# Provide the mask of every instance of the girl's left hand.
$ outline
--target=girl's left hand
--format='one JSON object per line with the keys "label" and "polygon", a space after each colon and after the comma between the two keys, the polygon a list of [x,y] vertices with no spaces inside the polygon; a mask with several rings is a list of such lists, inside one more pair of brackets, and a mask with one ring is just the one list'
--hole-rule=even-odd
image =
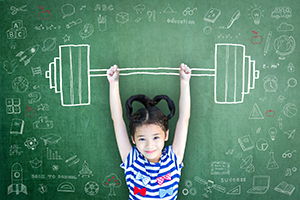
{"label": "girl's left hand", "polygon": [[179,69],[180,75],[181,80],[188,81],[190,80],[191,74],[191,70],[188,66],[183,63],[180,65],[180,71]]}

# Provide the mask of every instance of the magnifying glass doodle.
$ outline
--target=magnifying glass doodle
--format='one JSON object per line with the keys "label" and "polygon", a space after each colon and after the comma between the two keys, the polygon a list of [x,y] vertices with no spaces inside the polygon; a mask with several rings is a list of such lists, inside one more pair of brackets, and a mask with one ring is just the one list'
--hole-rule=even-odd
{"label": "magnifying glass doodle", "polygon": [[287,83],[287,87],[283,90],[286,92],[290,86],[292,88],[295,87],[297,84],[297,80],[295,78],[291,78],[289,79],[288,79]]}
{"label": "magnifying glass doodle", "polygon": [[63,18],[73,15],[75,12],[75,7],[71,4],[65,4],[61,7],[61,11],[63,14]]}

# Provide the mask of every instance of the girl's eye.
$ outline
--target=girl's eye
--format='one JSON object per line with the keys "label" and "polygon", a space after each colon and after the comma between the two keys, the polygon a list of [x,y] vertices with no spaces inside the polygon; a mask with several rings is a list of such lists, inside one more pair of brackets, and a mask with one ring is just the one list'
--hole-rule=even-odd
{"label": "girl's eye", "polygon": [[145,139],[144,138],[140,138],[139,141],[145,141]]}
{"label": "girl's eye", "polygon": [[156,136],[157,137],[154,137],[155,140],[160,138]]}

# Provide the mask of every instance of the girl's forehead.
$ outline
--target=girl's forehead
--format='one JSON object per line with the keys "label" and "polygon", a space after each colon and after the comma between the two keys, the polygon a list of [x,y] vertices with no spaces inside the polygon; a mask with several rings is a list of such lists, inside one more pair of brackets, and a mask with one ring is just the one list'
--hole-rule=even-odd
{"label": "girl's forehead", "polygon": [[143,125],[136,128],[136,133],[135,133],[136,135],[145,134],[151,134],[160,133],[164,133],[163,129],[158,125],[154,124],[145,124],[147,125]]}

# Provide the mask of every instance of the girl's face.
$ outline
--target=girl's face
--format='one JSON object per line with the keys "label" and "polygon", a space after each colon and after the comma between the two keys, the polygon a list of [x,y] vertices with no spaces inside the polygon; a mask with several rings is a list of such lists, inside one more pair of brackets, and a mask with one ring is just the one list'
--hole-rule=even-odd
{"label": "girl's face", "polygon": [[137,149],[143,154],[145,158],[147,158],[150,162],[154,163],[159,162],[163,147],[164,147],[164,142],[168,140],[168,131],[165,133],[160,126],[153,124],[149,124],[151,125],[144,125],[136,128],[136,132],[135,133],[134,138],[132,138],[133,143],[136,144]]}

